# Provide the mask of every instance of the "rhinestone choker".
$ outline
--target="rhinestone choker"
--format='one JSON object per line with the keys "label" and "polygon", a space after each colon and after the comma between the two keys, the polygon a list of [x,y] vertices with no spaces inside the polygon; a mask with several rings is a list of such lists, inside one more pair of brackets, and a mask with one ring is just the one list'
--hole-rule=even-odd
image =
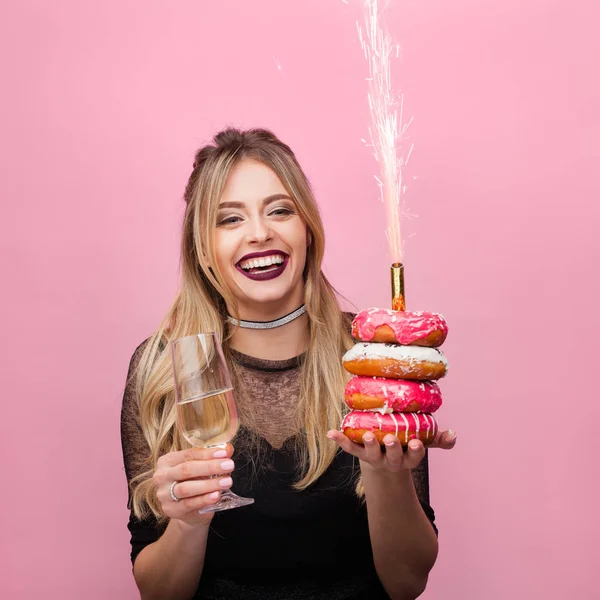
{"label": "rhinestone choker", "polygon": [[228,320],[232,325],[250,329],[273,329],[284,325],[296,319],[306,312],[306,305],[304,304],[294,311],[278,319],[264,322],[258,321],[252,321],[238,320],[228,315]]}

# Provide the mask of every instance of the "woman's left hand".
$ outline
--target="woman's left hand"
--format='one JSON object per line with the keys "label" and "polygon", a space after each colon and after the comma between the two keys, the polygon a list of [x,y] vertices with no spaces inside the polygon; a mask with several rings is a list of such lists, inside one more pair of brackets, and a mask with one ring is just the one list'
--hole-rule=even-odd
{"label": "woman's left hand", "polygon": [[[326,436],[335,441],[342,449],[375,469],[393,472],[416,468],[425,455],[425,447],[420,440],[414,439],[409,441],[407,450],[405,453],[399,439],[393,434],[386,435],[383,439],[385,446],[385,452],[372,433],[366,432],[363,437],[364,446],[353,442],[341,432],[336,430],[330,430]],[[429,448],[437,447],[444,449],[452,449],[456,442],[456,434],[451,430],[446,430],[438,433]]]}

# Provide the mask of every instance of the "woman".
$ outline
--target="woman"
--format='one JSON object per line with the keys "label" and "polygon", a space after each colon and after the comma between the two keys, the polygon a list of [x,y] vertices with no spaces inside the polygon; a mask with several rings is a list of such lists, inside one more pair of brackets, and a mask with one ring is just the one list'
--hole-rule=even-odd
{"label": "woman", "polygon": [[[437,554],[437,532],[429,503],[426,454],[421,442],[412,441],[404,454],[397,437],[388,434],[384,453],[371,434],[365,434],[364,447],[353,443],[338,431],[344,408],[342,400],[346,375],[339,359],[352,343],[349,334],[350,316],[341,312],[333,289],[321,271],[325,234],[311,189],[291,149],[266,130],[240,131],[228,128],[198,152],[185,194],[186,208],[183,227],[181,290],[158,331],[137,349],[131,361],[122,414],[122,442],[130,492],[133,574],[143,598],[267,599],[272,598],[355,599],[416,598],[423,590]],[[189,449],[175,427],[173,380],[167,341],[202,331],[218,331],[232,374],[241,423],[240,432],[226,449]],[[230,488],[239,495],[255,498],[254,505],[202,516],[198,510],[219,500],[220,490]],[[436,444],[451,448],[454,434],[445,431]]]}

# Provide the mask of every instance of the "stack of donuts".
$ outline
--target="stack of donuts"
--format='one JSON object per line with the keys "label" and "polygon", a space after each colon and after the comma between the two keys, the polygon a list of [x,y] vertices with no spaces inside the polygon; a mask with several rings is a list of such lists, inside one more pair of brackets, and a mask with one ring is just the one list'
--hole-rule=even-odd
{"label": "stack of donuts", "polygon": [[344,434],[355,442],[363,444],[363,435],[367,432],[372,432],[381,445],[386,434],[394,434],[405,447],[411,439],[420,439],[426,446],[432,443],[438,431],[438,425],[432,414],[442,405],[441,391],[436,381],[446,374],[448,366],[447,360],[439,349],[449,332],[445,319],[437,313],[427,312],[396,311],[373,308],[359,313],[354,319],[352,325],[352,336],[357,342],[342,358],[345,369],[353,375],[345,388],[345,402],[353,410],[345,416],[341,428]]}

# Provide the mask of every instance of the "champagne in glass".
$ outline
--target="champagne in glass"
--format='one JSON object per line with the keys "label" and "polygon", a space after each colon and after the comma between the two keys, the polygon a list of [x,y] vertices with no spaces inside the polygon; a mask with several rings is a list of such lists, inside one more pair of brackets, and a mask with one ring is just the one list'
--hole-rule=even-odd
{"label": "champagne in glass", "polygon": [[[192,446],[205,448],[222,447],[232,440],[237,432],[239,424],[229,371],[216,333],[202,333],[174,340],[171,344],[171,353],[174,373],[177,415],[177,425],[182,435]],[[202,509],[201,513],[224,510],[251,504],[255,500],[238,496],[230,490],[221,491],[221,499],[215,504]]]}
{"label": "champagne in glass", "polygon": [[182,434],[191,445],[198,447],[211,447],[225,444],[235,436],[238,428],[238,419],[234,401],[232,389],[230,388],[194,398],[178,403],[178,422]]}

